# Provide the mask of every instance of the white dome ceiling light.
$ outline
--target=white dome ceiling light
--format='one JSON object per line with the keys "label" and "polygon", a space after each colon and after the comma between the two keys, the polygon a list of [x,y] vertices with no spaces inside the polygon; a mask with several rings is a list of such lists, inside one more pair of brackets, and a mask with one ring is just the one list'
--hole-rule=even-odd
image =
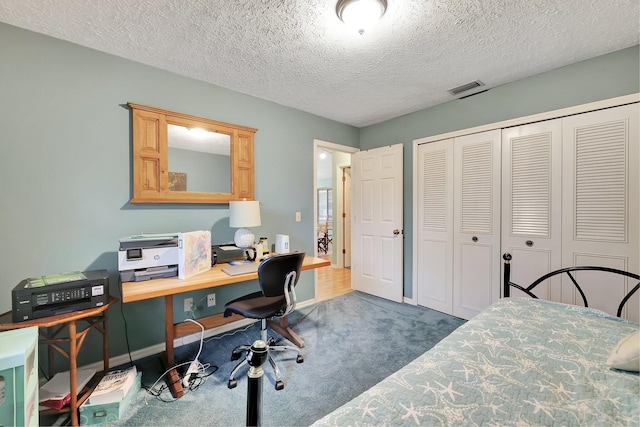
{"label": "white dome ceiling light", "polygon": [[356,30],[361,35],[375,26],[379,20],[385,13],[387,6],[387,0],[338,0],[336,7],[336,13],[340,20],[350,27]]}

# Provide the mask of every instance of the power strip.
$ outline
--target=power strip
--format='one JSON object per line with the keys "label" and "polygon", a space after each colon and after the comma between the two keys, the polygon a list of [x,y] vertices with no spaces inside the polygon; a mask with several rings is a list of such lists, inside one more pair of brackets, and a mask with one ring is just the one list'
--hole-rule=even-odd
{"label": "power strip", "polygon": [[197,374],[199,371],[200,364],[198,360],[193,360],[195,361],[192,361],[183,377],[182,383],[184,388],[188,388],[189,386],[189,381],[191,377],[192,374]]}

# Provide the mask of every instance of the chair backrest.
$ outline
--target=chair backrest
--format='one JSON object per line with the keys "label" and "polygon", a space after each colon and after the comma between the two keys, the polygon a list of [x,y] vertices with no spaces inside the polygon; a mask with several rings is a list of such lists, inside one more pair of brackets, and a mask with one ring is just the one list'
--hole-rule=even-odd
{"label": "chair backrest", "polygon": [[277,317],[287,315],[295,309],[296,301],[296,297],[294,288],[298,281],[303,261],[305,256],[305,252],[295,252],[288,254],[281,254],[270,257],[260,263],[258,270],[258,279],[263,295],[269,297],[284,296],[286,300],[286,306],[281,313],[277,313]]}

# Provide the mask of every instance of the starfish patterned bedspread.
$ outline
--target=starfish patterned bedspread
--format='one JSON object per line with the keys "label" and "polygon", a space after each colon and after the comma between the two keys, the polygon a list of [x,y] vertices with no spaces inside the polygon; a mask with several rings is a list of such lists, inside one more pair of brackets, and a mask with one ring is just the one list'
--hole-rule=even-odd
{"label": "starfish patterned bedspread", "polygon": [[611,369],[604,364],[620,339],[636,331],[638,324],[617,318],[597,310],[529,298],[507,298],[498,301],[455,331],[423,355],[351,401],[316,422],[317,426],[402,425],[486,425],[490,426],[521,425],[640,425],[640,378],[639,374]]}

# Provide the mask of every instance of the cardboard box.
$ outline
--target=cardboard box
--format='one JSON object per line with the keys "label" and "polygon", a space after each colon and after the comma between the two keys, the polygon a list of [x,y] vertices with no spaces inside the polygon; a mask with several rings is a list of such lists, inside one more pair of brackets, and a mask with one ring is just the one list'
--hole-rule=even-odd
{"label": "cardboard box", "polygon": [[94,425],[103,424],[116,421],[123,415],[135,398],[141,388],[141,382],[142,372],[138,372],[136,378],[135,382],[123,400],[115,402],[98,404],[93,405],[86,403],[90,401],[88,400],[79,407],[80,420],[80,425]]}

